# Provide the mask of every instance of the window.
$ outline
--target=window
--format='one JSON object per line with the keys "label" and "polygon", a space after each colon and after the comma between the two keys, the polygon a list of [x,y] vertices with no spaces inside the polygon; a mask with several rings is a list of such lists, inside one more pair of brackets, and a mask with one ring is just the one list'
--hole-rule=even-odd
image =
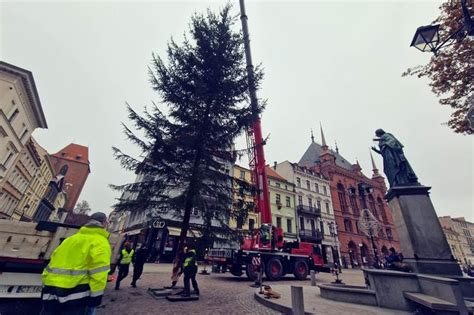
{"label": "window", "polygon": [[15,109],[12,114],[8,117],[8,120],[11,124],[12,122],[17,115],[18,115],[19,111],[18,109]]}
{"label": "window", "polygon": [[302,196],[298,196],[298,205],[302,205],[303,203],[303,197]]}
{"label": "window", "polygon": [[342,213],[343,212],[347,212],[347,205],[344,186],[340,183],[337,185],[338,195],[339,201]]}
{"label": "window", "polygon": [[358,219],[355,223],[356,231],[358,234],[362,234],[361,233],[359,229],[359,223]]}
{"label": "window", "polygon": [[355,194],[350,194],[349,197],[350,204],[354,215],[359,215],[359,210]]}
{"label": "window", "polygon": [[371,194],[370,193],[368,197],[369,201],[369,207],[372,212],[377,219],[379,219],[379,216],[375,205],[375,201],[373,195]]}
{"label": "window", "polygon": [[318,183],[315,183],[315,190],[318,194],[319,192],[319,187]]}
{"label": "window", "polygon": [[311,231],[314,233],[316,230],[315,222],[314,219],[311,219],[310,221],[311,227]]}
{"label": "window", "polygon": [[318,199],[317,201],[317,209],[320,210],[321,210],[321,203]]}
{"label": "window", "polygon": [[276,219],[277,223],[277,227],[280,228],[282,227],[281,217],[277,217]]}
{"label": "window", "polygon": [[330,209],[329,204],[327,201],[325,204],[326,209],[326,213],[329,214],[330,214]]}
{"label": "window", "polygon": [[6,167],[8,163],[14,155],[13,151],[9,148],[7,150],[7,156],[3,164]]}
{"label": "window", "polygon": [[350,220],[349,219],[345,219],[344,222],[344,227],[346,232],[352,232],[352,224]]}
{"label": "window", "polygon": [[320,230],[323,235],[325,234],[324,223],[323,221],[320,221]]}
{"label": "window", "polygon": [[287,196],[285,199],[286,199],[286,207],[291,207],[291,198]]}
{"label": "window", "polygon": [[327,187],[325,186],[323,186],[323,191],[324,195],[327,195]]}
{"label": "window", "polygon": [[287,219],[287,231],[288,233],[292,233],[292,221],[291,219]]}
{"label": "window", "polygon": [[387,228],[386,230],[386,234],[388,239],[391,240],[393,239],[392,232],[390,228]]}
{"label": "window", "polygon": [[22,134],[21,132],[20,140],[23,141],[23,140],[26,135],[28,131],[28,129],[26,129],[26,126],[23,130]]}
{"label": "window", "polygon": [[305,226],[304,217],[301,216],[300,219],[300,230],[305,230]]}
{"label": "window", "polygon": [[312,198],[308,198],[308,204],[311,209],[313,206],[312,202]]}
{"label": "window", "polygon": [[281,187],[280,183],[275,183],[275,186],[279,188]]}
{"label": "window", "polygon": [[281,204],[281,195],[280,194],[276,194],[275,196],[276,202],[277,204]]}
{"label": "window", "polygon": [[301,179],[298,177],[296,178],[297,182],[297,187],[301,187]]}
{"label": "window", "polygon": [[245,179],[245,171],[241,170],[240,171],[240,177],[239,175],[240,179]]}
{"label": "window", "polygon": [[311,188],[310,181],[308,180],[306,181],[307,189],[310,190],[311,190]]}
{"label": "window", "polygon": [[249,219],[249,230],[254,230],[255,226],[255,220],[253,219]]}

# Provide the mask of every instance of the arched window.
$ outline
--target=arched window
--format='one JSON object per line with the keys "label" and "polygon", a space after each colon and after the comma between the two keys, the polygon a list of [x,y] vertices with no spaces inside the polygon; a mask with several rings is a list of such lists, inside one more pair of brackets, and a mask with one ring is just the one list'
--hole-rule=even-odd
{"label": "arched window", "polygon": [[369,203],[369,207],[372,212],[377,219],[379,219],[379,216],[375,205],[375,201],[373,195],[371,194],[370,193],[368,197]]}
{"label": "arched window", "polygon": [[388,220],[387,215],[385,211],[384,204],[383,200],[379,197],[377,199],[377,204],[380,215],[381,214],[383,222],[386,223],[388,223]]}
{"label": "arched window", "polygon": [[344,219],[344,227],[346,232],[351,232],[353,231],[352,226],[351,220],[349,219]]}
{"label": "arched window", "polygon": [[358,206],[355,193],[350,193],[349,195],[349,199],[352,210],[354,215],[358,216],[360,212]]}
{"label": "arched window", "polygon": [[341,211],[343,212],[347,212],[347,203],[345,193],[345,189],[344,187],[340,182],[337,186],[339,202],[341,207]]}

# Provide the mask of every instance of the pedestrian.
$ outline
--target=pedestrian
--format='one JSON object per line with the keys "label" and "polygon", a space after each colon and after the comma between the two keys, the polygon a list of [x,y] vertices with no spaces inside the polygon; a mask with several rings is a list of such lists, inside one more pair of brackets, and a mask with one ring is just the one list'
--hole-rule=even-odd
{"label": "pedestrian", "polygon": [[126,278],[129,272],[130,263],[132,262],[133,254],[134,256],[134,251],[130,243],[126,242],[120,254],[118,261],[118,265],[119,271],[118,276],[116,282],[115,290],[119,290],[120,286],[120,282],[125,278]]}
{"label": "pedestrian", "polygon": [[399,255],[396,251],[394,247],[391,247],[389,250],[389,255],[386,256],[385,259],[387,263],[389,269],[395,270],[399,270],[399,267],[400,259]]}
{"label": "pedestrian", "polygon": [[190,280],[192,283],[195,295],[199,295],[199,291],[198,284],[196,280],[197,271],[196,252],[194,248],[188,248],[185,254],[185,257],[183,265],[184,281],[184,291],[182,296],[186,297],[190,297]]}
{"label": "pedestrian", "polygon": [[145,245],[141,246],[133,256],[132,260],[134,268],[133,271],[132,287],[136,288],[136,283],[142,274],[144,265],[148,257],[149,252],[147,247]]}
{"label": "pedestrian", "polygon": [[96,307],[101,304],[102,297],[107,283],[107,276],[110,268],[111,250],[108,240],[109,234],[105,229],[107,225],[107,217],[104,213],[98,212],[91,215],[90,220],[85,226],[81,227],[77,233],[65,239],[53,252],[49,263],[42,273],[43,286],[42,293],[42,306],[41,315],[95,315]]}

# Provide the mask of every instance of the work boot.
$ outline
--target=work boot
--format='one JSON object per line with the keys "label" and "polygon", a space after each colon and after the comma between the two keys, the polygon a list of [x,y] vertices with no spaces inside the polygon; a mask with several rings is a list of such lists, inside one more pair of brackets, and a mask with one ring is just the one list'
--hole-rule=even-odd
{"label": "work boot", "polygon": [[135,288],[137,287],[135,283],[133,282],[132,281],[131,285],[134,289]]}

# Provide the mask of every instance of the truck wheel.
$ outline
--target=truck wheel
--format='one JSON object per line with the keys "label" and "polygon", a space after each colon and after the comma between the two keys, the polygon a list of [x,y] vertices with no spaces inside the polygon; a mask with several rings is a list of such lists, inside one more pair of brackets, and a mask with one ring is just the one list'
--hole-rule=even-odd
{"label": "truck wheel", "polygon": [[258,267],[255,266],[251,264],[247,264],[246,269],[246,274],[248,279],[252,281],[256,281],[257,280],[259,275],[259,271]]}
{"label": "truck wheel", "polygon": [[271,281],[275,281],[280,279],[283,275],[284,274],[283,270],[283,266],[281,262],[278,258],[271,258],[266,265],[265,272],[267,279]]}
{"label": "truck wheel", "polygon": [[230,270],[231,274],[235,276],[239,277],[243,275],[242,267],[240,266],[233,266]]}
{"label": "truck wheel", "polygon": [[307,263],[306,262],[302,260],[299,260],[295,262],[294,271],[294,275],[296,279],[301,280],[305,280],[307,277],[309,272],[309,268]]}

